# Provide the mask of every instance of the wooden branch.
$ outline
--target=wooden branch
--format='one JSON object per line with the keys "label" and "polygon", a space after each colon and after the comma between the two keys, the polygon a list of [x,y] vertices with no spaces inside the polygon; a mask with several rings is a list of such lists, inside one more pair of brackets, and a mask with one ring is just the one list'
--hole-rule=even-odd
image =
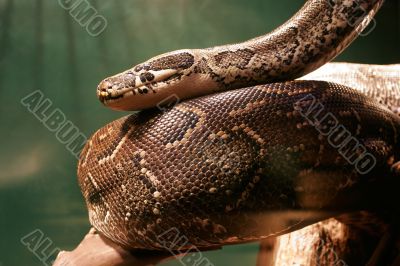
{"label": "wooden branch", "polygon": [[351,225],[351,222],[333,218],[317,223],[274,239],[262,241],[260,245],[260,249],[256,266],[291,265],[308,265],[313,266],[334,265],[338,266],[351,265],[398,265],[395,261],[400,261],[399,248],[399,235],[395,233],[384,223],[379,219],[374,219],[372,215],[363,228],[357,223]]}
{"label": "wooden branch", "polygon": [[84,238],[77,248],[70,252],[62,251],[59,253],[53,266],[94,266],[92,265],[101,266],[123,266],[125,265],[136,266],[155,265],[172,256],[168,254],[159,252],[134,253],[120,247],[111,241],[96,232],[93,227]]}

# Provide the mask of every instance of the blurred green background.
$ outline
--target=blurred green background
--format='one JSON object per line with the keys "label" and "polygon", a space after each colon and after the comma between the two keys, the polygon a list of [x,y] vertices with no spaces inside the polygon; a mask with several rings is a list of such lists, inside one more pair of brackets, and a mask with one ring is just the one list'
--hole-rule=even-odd
{"label": "blurred green background", "polygon": [[[139,0],[88,1],[109,24],[99,36],[93,37],[61,7],[58,0],[0,0],[0,170],[0,266],[17,265],[44,265],[21,241],[22,237],[37,229],[52,241],[48,252],[55,248],[70,250],[78,244],[89,228],[86,209],[76,179],[77,160],[38,119],[21,104],[21,99],[38,88],[52,103],[52,109],[58,108],[87,136],[106,123],[125,114],[106,109],[96,100],[95,89],[99,81],[105,77],[123,70],[160,53],[182,48],[200,48],[245,40],[268,32],[287,20],[304,2],[299,0],[266,1],[262,0]],[[400,63],[400,1],[388,0],[376,17],[376,26],[368,36],[358,38],[336,61],[346,61],[377,64]],[[216,265],[255,265],[258,248],[257,244],[226,247],[221,251],[205,252],[206,257]],[[176,260],[167,265],[181,265]]]}

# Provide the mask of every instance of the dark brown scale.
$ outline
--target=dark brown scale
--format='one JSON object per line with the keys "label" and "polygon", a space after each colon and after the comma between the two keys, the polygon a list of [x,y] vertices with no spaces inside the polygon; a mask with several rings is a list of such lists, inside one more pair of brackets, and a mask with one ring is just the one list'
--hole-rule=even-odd
{"label": "dark brown scale", "polygon": [[195,65],[192,72],[197,73],[203,74],[212,73],[212,69],[208,66],[207,60],[205,58],[201,58]]}

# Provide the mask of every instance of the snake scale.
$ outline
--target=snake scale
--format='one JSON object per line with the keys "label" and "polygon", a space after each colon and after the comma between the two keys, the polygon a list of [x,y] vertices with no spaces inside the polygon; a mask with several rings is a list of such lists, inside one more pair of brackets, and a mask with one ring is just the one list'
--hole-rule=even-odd
{"label": "snake scale", "polygon": [[[334,80],[345,85],[325,81],[305,80],[293,80],[314,70],[329,61],[343,50],[369,22],[382,3],[378,0],[310,0],[289,21],[271,33],[242,43],[197,50],[180,50],[155,57],[124,72],[103,80],[97,88],[98,97],[106,106],[119,110],[149,109],[114,121],[100,129],[90,138],[81,154],[78,167],[78,178],[89,212],[90,222],[97,230],[121,246],[132,249],[188,249],[194,245],[200,248],[255,240],[291,231],[362,203],[359,194],[368,193],[371,184],[393,178],[393,171],[400,156],[397,136],[400,131],[400,117],[396,114],[400,105],[399,66],[331,65],[324,71],[318,71],[305,78]],[[333,137],[326,132],[338,125],[343,126],[359,145],[350,142],[339,147],[331,144]],[[322,122],[312,120],[321,112],[331,118]],[[344,135],[337,134],[335,140],[339,139]],[[200,97],[175,103],[196,96]],[[315,106],[323,106],[316,112]]]}

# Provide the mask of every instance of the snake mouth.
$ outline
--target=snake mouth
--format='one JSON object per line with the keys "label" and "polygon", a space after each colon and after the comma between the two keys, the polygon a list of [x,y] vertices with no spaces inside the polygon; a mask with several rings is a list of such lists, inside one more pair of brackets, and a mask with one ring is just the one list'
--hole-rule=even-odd
{"label": "snake mouth", "polygon": [[150,92],[156,93],[154,87],[158,87],[156,83],[150,84],[139,84],[139,86],[135,85],[138,82],[133,79],[128,80],[124,78],[121,82],[120,79],[116,80],[108,79],[102,81],[97,88],[97,95],[100,101],[105,104],[106,103],[118,100],[122,98],[131,96],[136,95],[146,94]]}
{"label": "snake mouth", "polygon": [[97,89],[97,95],[99,99],[102,103],[105,103],[110,101],[114,101],[124,97],[124,95],[130,94],[130,93],[134,94],[135,87],[114,88],[112,85],[105,84],[107,85],[101,84],[104,82],[102,82]]}
{"label": "snake mouth", "polygon": [[[139,75],[130,71],[105,79],[97,86],[97,96],[104,105],[121,101],[126,98],[126,102],[130,98],[137,95],[137,96],[150,94],[154,94],[162,88],[169,85],[174,82],[181,79],[182,74],[178,73],[175,71],[160,71],[152,76],[152,78],[147,80],[143,78],[143,75]],[[150,76],[148,71],[146,76]]]}

